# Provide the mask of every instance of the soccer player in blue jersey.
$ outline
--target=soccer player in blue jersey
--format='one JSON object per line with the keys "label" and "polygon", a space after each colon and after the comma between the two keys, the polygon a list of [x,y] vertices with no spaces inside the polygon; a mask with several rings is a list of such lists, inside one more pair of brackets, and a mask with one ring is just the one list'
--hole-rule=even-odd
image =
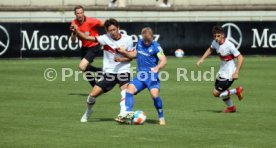
{"label": "soccer player in blue jersey", "polygon": [[159,118],[160,125],[165,125],[165,119],[163,113],[162,100],[159,95],[160,89],[160,82],[158,78],[158,71],[162,68],[164,68],[167,62],[167,58],[166,58],[160,45],[155,41],[154,41],[152,28],[147,27],[142,29],[142,39],[139,40],[136,46],[136,50],[130,52],[126,51],[121,48],[120,47],[119,52],[126,56],[130,58],[136,58],[137,60],[138,70],[137,77],[131,81],[127,88],[125,100],[126,104],[126,112],[123,114],[119,114],[118,118],[120,123],[120,119],[126,118],[127,114],[132,112],[133,107],[134,103],[134,95],[146,88],[148,89],[154,102],[154,105],[157,110]]}

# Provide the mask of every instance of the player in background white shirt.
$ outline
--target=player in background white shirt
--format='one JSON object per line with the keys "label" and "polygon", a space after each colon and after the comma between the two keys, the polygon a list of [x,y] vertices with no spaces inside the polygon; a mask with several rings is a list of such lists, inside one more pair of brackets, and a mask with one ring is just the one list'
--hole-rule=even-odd
{"label": "player in background white shirt", "polygon": [[[214,39],[211,45],[206,51],[202,57],[198,60],[197,65],[198,66],[200,66],[209,55],[215,50],[220,57],[221,61],[220,68],[218,74],[218,76],[215,83],[215,87],[213,91],[213,95],[216,97],[220,97],[225,103],[228,107],[223,111],[226,113],[235,112],[236,110],[236,106],[235,106],[230,98],[230,95],[235,94],[237,95],[239,100],[243,100],[243,88],[240,86],[234,89],[229,89],[232,84],[234,80],[238,79],[238,76],[243,63],[243,57],[241,54],[231,42],[225,38],[225,35],[221,26],[214,26],[212,31]],[[234,58],[237,58],[237,68],[235,63]]]}
{"label": "player in background white shirt", "polygon": [[87,108],[84,114],[81,119],[81,122],[87,122],[88,118],[92,115],[92,107],[95,103],[97,97],[103,93],[110,91],[116,84],[119,84],[121,91],[121,99],[120,103],[121,111],[125,111],[125,94],[126,88],[131,79],[130,74],[130,63],[131,59],[123,56],[117,52],[118,49],[125,50],[129,50],[129,51],[133,50],[133,41],[131,37],[127,35],[119,34],[119,25],[116,19],[109,19],[105,21],[104,25],[106,32],[106,34],[96,37],[92,36],[88,36],[78,30],[77,26],[74,26],[74,30],[80,38],[92,41],[99,42],[103,47],[104,52],[103,63],[103,74],[100,79],[93,88],[88,96],[87,101]]}

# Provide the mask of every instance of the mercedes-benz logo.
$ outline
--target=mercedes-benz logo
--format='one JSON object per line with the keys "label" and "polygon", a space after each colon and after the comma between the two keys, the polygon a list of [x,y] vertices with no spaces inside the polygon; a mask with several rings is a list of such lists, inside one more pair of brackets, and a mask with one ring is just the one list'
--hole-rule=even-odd
{"label": "mercedes-benz logo", "polygon": [[[235,45],[237,49],[239,49],[241,45],[242,41],[242,34],[240,29],[236,24],[230,23],[225,23],[227,24],[223,24],[222,27],[225,28],[226,32],[226,38]],[[235,36],[233,35],[234,33],[235,35]]]}
{"label": "mercedes-benz logo", "polygon": [[0,56],[4,54],[5,53],[9,46],[10,40],[8,32],[1,24],[0,26]]}

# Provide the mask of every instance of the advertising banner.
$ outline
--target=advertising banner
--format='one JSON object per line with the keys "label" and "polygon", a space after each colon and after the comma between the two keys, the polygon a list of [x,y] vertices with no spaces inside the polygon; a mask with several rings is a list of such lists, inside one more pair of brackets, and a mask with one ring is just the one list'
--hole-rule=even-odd
{"label": "advertising banner", "polygon": [[[276,22],[193,22],[124,22],[120,24],[120,32],[132,36],[135,45],[140,36],[141,30],[144,27],[149,27],[153,28],[155,40],[157,40],[163,48],[166,55],[174,55],[174,51],[177,49],[182,49],[185,51],[185,55],[189,56],[196,55],[202,55],[206,49],[210,46],[213,39],[211,31],[214,25],[221,25],[224,29],[226,37],[239,49],[242,54],[247,55],[276,55]],[[0,23],[0,58],[20,58],[43,57],[78,57],[80,54],[81,42],[73,43],[71,42],[69,29],[70,23]],[[103,28],[99,28],[101,34],[105,33]]]}

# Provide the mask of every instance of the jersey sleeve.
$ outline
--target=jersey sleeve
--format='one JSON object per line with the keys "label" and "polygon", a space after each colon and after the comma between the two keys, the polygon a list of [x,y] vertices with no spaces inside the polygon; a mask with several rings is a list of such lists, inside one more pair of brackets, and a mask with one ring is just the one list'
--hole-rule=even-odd
{"label": "jersey sleeve", "polygon": [[106,40],[105,42],[106,36],[104,35],[100,35],[102,36],[97,36],[96,39],[98,43],[102,45],[106,45]]}
{"label": "jersey sleeve", "polygon": [[138,39],[138,41],[135,46],[134,48],[136,48],[133,50],[137,50],[140,45],[141,47],[142,40],[140,39]]}
{"label": "jersey sleeve", "polygon": [[216,42],[213,40],[210,46],[211,49],[215,49],[215,48],[216,44],[215,46]]}
{"label": "jersey sleeve", "polygon": [[232,54],[236,57],[240,55],[240,53],[236,47],[232,44],[230,44],[229,48],[231,49],[229,49]]}
{"label": "jersey sleeve", "polygon": [[164,54],[162,47],[161,48],[160,44],[157,43],[156,46],[156,53],[157,57],[163,56]]}
{"label": "jersey sleeve", "polygon": [[92,24],[93,22],[93,26],[100,27],[101,27],[102,22],[98,19],[93,19]]}

